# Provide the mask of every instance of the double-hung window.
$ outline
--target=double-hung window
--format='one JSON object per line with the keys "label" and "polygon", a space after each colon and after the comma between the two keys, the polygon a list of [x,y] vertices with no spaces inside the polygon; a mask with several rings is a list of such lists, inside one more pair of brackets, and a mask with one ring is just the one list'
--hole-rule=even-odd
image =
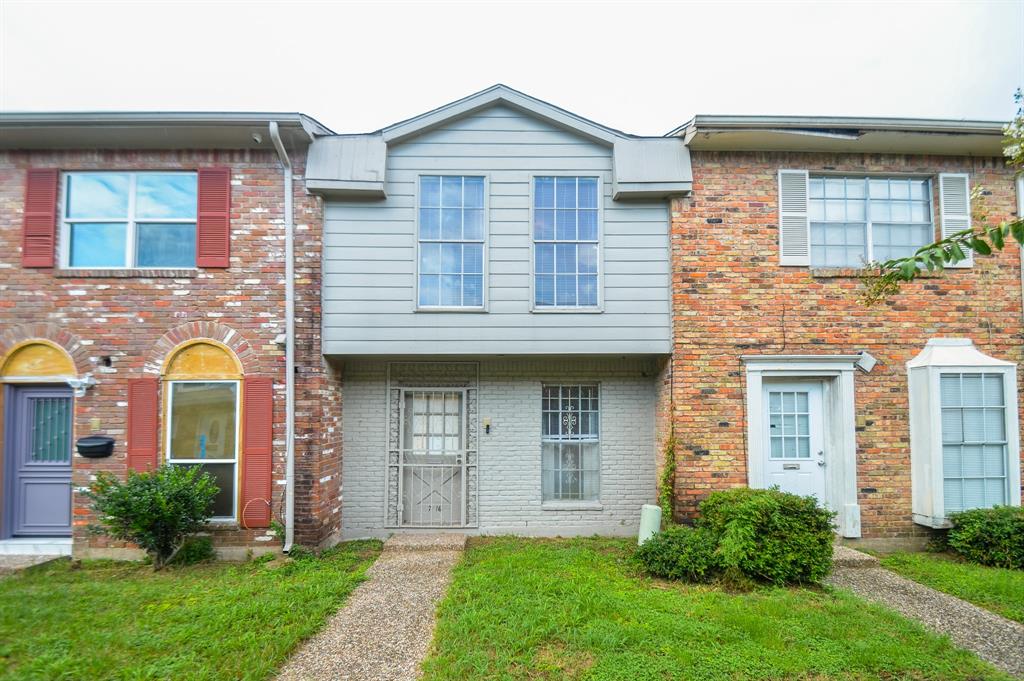
{"label": "double-hung window", "polygon": [[941,421],[945,510],[949,513],[974,508],[986,508],[1007,503],[1007,446],[1003,375],[980,373],[941,373],[940,378],[941,408]]}
{"label": "double-hung window", "polygon": [[810,260],[811,267],[861,267],[870,262],[882,262],[911,255],[919,248],[934,241],[935,231],[932,214],[932,189],[929,179],[909,178],[811,176],[809,180]]}
{"label": "double-hung window", "polygon": [[197,178],[196,172],[72,172],[65,175],[63,218],[64,266],[75,268],[189,268],[196,266]]}
{"label": "double-hung window", "polygon": [[534,178],[533,195],[534,283],[534,309],[577,308],[597,308],[599,304],[599,183],[597,177],[561,177],[540,176]]}
{"label": "double-hung window", "polygon": [[169,381],[166,434],[167,462],[173,465],[197,466],[212,476],[219,490],[213,503],[214,518],[231,519],[236,517],[236,489],[238,454],[239,411],[238,407],[239,381],[208,380]]}
{"label": "double-hung window", "polygon": [[546,501],[597,501],[600,490],[600,458],[599,385],[544,385],[542,391],[542,498]]}
{"label": "double-hung window", "polygon": [[462,176],[435,176],[419,177],[418,208],[418,308],[451,308],[482,309],[484,305],[485,183],[484,177]]}

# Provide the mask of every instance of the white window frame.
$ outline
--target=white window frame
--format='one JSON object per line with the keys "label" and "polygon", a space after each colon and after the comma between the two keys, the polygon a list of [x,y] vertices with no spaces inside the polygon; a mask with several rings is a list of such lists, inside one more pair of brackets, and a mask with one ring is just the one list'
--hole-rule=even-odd
{"label": "white window frame", "polygon": [[[599,510],[603,493],[602,439],[603,425],[603,387],[600,382],[574,381],[563,381],[561,382],[543,383],[541,387],[541,425],[540,434],[541,456],[540,466],[542,506],[552,509],[594,509]],[[560,444],[567,443],[596,444],[597,452],[597,481],[598,493],[595,499],[577,498],[561,498],[543,499],[543,476],[545,472],[543,454],[544,444]],[[598,410],[597,408],[598,424],[596,435],[586,438],[549,437],[544,435],[544,420],[546,412],[543,407],[544,389],[558,388],[560,395],[563,388],[582,388],[584,387],[597,389]],[[583,489],[583,482],[581,477],[580,488]],[[580,461],[582,466],[582,451]],[[584,472],[581,467],[578,472]]]}
{"label": "white window frame", "polygon": [[[165,462],[172,465],[177,464],[234,464],[234,492],[232,496],[232,516],[215,516],[211,520],[223,522],[236,520],[238,516],[238,504],[240,489],[241,399],[241,381],[237,380],[212,379],[208,380],[199,379],[175,380],[166,380],[167,386],[166,426],[164,430]],[[230,384],[235,385],[235,455],[233,459],[217,459],[173,458],[171,449],[173,426],[173,385],[180,384],[209,384],[213,383]]]}
{"label": "white window frame", "polygon": [[[936,209],[934,193],[935,187],[933,176],[917,175],[879,174],[819,173],[808,173],[807,206],[808,261],[810,269],[863,269],[867,264],[875,261],[874,252],[874,222],[871,218],[870,180],[924,180],[927,184],[929,223],[931,230],[931,239],[928,243],[934,242],[936,235]],[[827,221],[814,220],[811,216],[811,202],[817,200],[828,200],[824,198],[816,199],[811,197],[810,184],[815,179],[827,179],[861,180],[865,181],[865,195],[864,199],[865,211],[865,234],[866,262],[859,265],[849,265],[833,266],[813,263],[813,224],[828,224]],[[925,223],[894,223],[890,221],[881,224],[923,225]],[[844,224],[857,221],[844,221]]]}
{"label": "white window frame", "polygon": [[[489,235],[490,213],[490,178],[487,173],[471,172],[458,173],[454,172],[423,172],[416,175],[414,194],[415,228],[415,261],[414,265],[413,308],[415,312],[465,312],[472,313],[487,312],[489,308]],[[482,304],[478,306],[433,306],[421,305],[419,296],[420,282],[420,253],[422,240],[420,233],[421,186],[423,177],[438,177],[483,178],[484,190],[482,236],[481,241],[431,239],[429,243],[482,243]]]}
{"label": "white window frame", "polygon": [[[529,258],[530,284],[529,288],[530,302],[529,310],[533,313],[604,313],[604,273],[605,269],[604,258],[604,189],[605,179],[603,173],[559,172],[537,172],[529,175],[529,229],[530,251]],[[574,178],[595,178],[597,182],[597,220],[597,304],[593,306],[537,306],[536,301],[536,243],[534,223],[536,181],[537,177]],[[556,240],[542,243],[560,243]],[[571,243],[590,243],[577,241]]]}
{"label": "white window frame", "polygon": [[[60,261],[62,269],[79,270],[123,270],[140,269],[136,263],[137,249],[137,224],[163,224],[198,225],[198,173],[194,171],[166,170],[153,169],[144,171],[119,170],[89,171],[68,171],[61,173],[61,209],[59,230],[60,242]],[[197,176],[197,201],[196,216],[190,219],[182,218],[149,218],[137,219],[135,212],[137,177],[142,174]],[[68,188],[70,177],[83,175],[125,175],[129,176],[127,215],[123,218],[68,218],[70,196]],[[97,266],[93,265],[77,266],[70,264],[71,224],[97,224],[126,223],[125,254],[125,265],[111,266]],[[191,266],[181,267],[151,266],[142,266],[141,269],[195,269],[197,266],[194,261]]]}

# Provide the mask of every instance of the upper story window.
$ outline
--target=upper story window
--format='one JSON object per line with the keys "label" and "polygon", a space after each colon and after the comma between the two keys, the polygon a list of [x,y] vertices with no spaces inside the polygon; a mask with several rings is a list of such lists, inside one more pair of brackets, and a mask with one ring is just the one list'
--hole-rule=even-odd
{"label": "upper story window", "polygon": [[485,181],[484,177],[462,176],[421,176],[418,197],[418,237],[419,259],[418,284],[418,308],[484,308]]}
{"label": "upper story window", "polygon": [[595,308],[599,306],[599,183],[597,177],[542,177],[534,177],[533,198],[534,279],[534,307],[538,309],[577,308]]}
{"label": "upper story window", "polygon": [[810,263],[812,267],[860,267],[870,262],[879,262],[911,255],[919,248],[932,242],[935,234],[931,208],[932,186],[928,179],[863,177],[810,177],[808,185],[809,196],[808,203],[810,226]]}
{"label": "upper story window", "polygon": [[193,172],[74,172],[65,174],[65,196],[63,212],[63,264],[69,267],[92,268],[180,268],[196,266],[197,175]]}

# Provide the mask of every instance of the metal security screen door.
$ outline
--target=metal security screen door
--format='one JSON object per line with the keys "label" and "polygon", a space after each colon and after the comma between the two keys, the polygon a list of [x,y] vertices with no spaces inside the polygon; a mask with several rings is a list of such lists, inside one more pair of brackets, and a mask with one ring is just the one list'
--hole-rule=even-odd
{"label": "metal security screen door", "polygon": [[466,448],[466,390],[440,389],[407,389],[401,391],[400,407],[401,411],[400,425],[399,476],[400,521],[402,526],[417,527],[455,527],[466,525],[466,501],[467,463],[470,453]]}
{"label": "metal security screen door", "polygon": [[7,480],[5,511],[8,532],[16,536],[69,536],[71,532],[71,489],[72,399],[70,389],[61,387],[12,387],[9,392],[8,431],[5,437],[5,457]]}
{"label": "metal security screen door", "polygon": [[765,434],[766,477],[769,485],[777,485],[784,491],[804,496],[814,496],[824,504],[826,499],[822,385],[818,383],[795,383],[766,383],[764,388]]}

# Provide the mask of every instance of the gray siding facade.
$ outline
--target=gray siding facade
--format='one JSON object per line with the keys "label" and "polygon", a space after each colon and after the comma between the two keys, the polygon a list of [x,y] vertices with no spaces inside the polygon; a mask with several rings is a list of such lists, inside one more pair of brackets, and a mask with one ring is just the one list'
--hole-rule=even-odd
{"label": "gray siding facade", "polygon": [[[387,146],[386,200],[326,200],[323,259],[323,350],[326,355],[393,355],[666,354],[671,351],[668,201],[664,199],[613,201],[613,148],[500,103]],[[433,174],[484,175],[487,179],[487,237],[485,253],[485,311],[466,312],[416,311],[417,201],[418,176]],[[533,175],[593,175],[601,178],[601,311],[571,312],[531,311],[532,283],[531,185]]]}

